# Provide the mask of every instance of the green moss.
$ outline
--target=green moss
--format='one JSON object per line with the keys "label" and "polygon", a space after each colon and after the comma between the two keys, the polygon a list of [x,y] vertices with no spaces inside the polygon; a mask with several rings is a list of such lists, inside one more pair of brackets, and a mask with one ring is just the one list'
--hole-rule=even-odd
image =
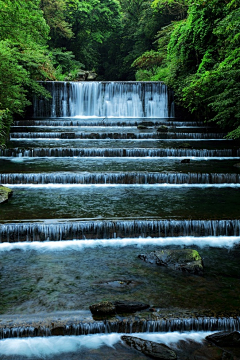
{"label": "green moss", "polygon": [[9,197],[12,195],[12,191],[11,189],[4,186],[0,185],[0,203],[4,203],[4,202],[8,201]]}

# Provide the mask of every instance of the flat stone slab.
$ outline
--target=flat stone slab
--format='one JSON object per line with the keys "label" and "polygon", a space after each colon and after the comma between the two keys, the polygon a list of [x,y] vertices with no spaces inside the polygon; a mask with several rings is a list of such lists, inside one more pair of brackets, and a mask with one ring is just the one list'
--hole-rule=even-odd
{"label": "flat stone slab", "polygon": [[177,359],[177,356],[175,352],[165,345],[150,341],[141,339],[136,337],[128,336],[122,336],[121,339],[126,342],[126,344],[135,349],[141,352],[146,355],[156,359],[167,360],[173,360]]}

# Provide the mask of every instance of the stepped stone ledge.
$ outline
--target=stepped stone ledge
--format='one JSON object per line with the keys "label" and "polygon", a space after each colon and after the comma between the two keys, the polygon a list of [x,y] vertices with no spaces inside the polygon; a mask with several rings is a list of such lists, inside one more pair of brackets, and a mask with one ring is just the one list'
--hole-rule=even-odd
{"label": "stepped stone ledge", "polygon": [[93,319],[89,311],[60,312],[50,313],[43,313],[28,315],[0,315],[0,338],[32,337],[45,336],[68,335],[82,335],[102,333],[130,333],[153,332],[193,331],[240,331],[240,316],[214,317],[211,311],[205,311],[205,316],[203,311],[169,308],[171,309],[158,309],[154,312],[148,311],[137,312],[128,316],[115,315],[96,320]]}

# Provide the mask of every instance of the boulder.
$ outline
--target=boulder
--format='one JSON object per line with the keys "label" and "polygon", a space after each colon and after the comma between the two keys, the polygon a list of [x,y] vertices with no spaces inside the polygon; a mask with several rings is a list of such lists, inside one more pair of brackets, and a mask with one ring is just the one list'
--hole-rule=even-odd
{"label": "boulder", "polygon": [[116,312],[115,306],[113,303],[106,301],[104,301],[97,304],[92,304],[94,305],[89,306],[89,308],[93,315],[108,315],[115,314]]}
{"label": "boulder", "polygon": [[12,195],[13,191],[10,189],[4,186],[0,185],[0,203],[3,203],[8,201],[8,200]]}
{"label": "boulder", "polygon": [[141,253],[138,257],[143,260],[150,263],[155,264],[162,266],[169,267],[175,270],[179,270],[190,273],[190,274],[203,275],[203,266],[201,257],[196,250],[189,249],[167,250],[154,251],[146,255]]}
{"label": "boulder", "polygon": [[114,303],[116,310],[117,313],[132,313],[138,311],[145,310],[145,309],[149,308],[149,305],[144,303],[133,301],[116,301]]}
{"label": "boulder", "polygon": [[240,333],[236,331],[232,332],[221,332],[215,333],[206,337],[207,340],[212,343],[220,347],[231,347],[240,348]]}
{"label": "boulder", "polygon": [[190,163],[190,159],[184,159],[180,161],[182,162],[180,163]]}
{"label": "boulder", "polygon": [[140,130],[148,129],[148,127],[144,125],[140,124],[136,127]]}
{"label": "boulder", "polygon": [[154,342],[148,340],[144,340],[136,337],[128,336],[122,336],[121,339],[126,342],[126,344],[135,349],[141,352],[146,355],[156,359],[167,360],[173,360],[177,359],[177,356],[175,352],[165,345]]}
{"label": "boulder", "polygon": [[161,126],[157,128],[157,132],[168,132],[168,127],[164,125]]}

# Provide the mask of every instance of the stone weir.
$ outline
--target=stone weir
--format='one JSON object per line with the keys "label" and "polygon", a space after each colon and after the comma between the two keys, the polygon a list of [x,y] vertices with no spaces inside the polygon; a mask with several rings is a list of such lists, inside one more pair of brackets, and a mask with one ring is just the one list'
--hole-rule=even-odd
{"label": "stone weir", "polygon": [[216,150],[200,149],[202,150],[194,149],[186,149],[164,148],[155,149],[149,148],[134,148],[136,149],[128,148],[64,148],[60,147],[58,148],[39,148],[23,149],[19,148],[7,149],[0,150],[0,156],[7,157],[218,157],[227,157],[229,158],[233,157],[237,158],[240,157],[240,149],[224,149]]}
{"label": "stone weir", "polygon": [[80,335],[99,334],[122,333],[142,333],[171,332],[180,331],[178,332],[201,331],[240,331],[240,317],[222,317],[222,318],[202,316],[196,317],[183,317],[179,318],[175,317],[163,318],[157,315],[155,316],[136,316],[97,320],[91,319],[91,316],[85,319],[77,320],[78,315],[74,314],[68,316],[67,314],[51,314],[32,317],[32,319],[23,316],[18,319],[16,317],[13,322],[10,317],[3,317],[0,327],[0,339],[13,338],[39,337],[54,336]]}
{"label": "stone weir", "polygon": [[134,238],[143,237],[157,237],[180,236],[240,236],[240,220],[90,220],[86,221],[78,221],[58,222],[50,224],[46,222],[12,223],[8,223],[0,225],[0,242],[36,241],[40,241],[51,240],[55,241],[75,239],[109,239],[130,237]]}
{"label": "stone weir", "polygon": [[52,97],[50,100],[36,98],[34,101],[34,117],[60,117],[75,116],[116,117],[146,117],[150,118],[155,117],[174,117],[173,94],[167,89],[166,85],[160,82],[95,82],[43,82],[44,87],[49,91]]}
{"label": "stone weir", "polygon": [[77,173],[71,174],[58,172],[60,173],[31,173],[27,174],[21,173],[14,174],[10,173],[4,174],[0,174],[0,183],[3,184],[77,184],[145,184],[220,184],[240,184],[240,174],[218,173],[176,173],[172,172],[166,173],[148,172],[135,172],[89,173]]}

